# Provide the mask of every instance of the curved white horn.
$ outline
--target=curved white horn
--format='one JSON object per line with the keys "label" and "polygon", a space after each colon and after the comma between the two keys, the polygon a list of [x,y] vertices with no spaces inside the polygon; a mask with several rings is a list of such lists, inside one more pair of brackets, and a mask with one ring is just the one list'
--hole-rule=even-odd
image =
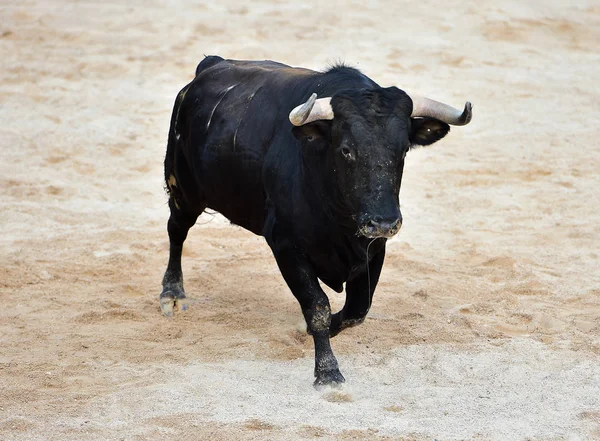
{"label": "curved white horn", "polygon": [[317,99],[317,94],[313,93],[309,99],[304,103],[296,107],[290,112],[289,117],[290,122],[295,126],[301,126],[317,120],[332,120],[334,117],[333,110],[331,106],[331,97]]}
{"label": "curved white horn", "polygon": [[470,102],[466,102],[464,110],[460,110],[446,104],[418,95],[409,95],[413,102],[413,111],[410,117],[429,117],[437,119],[448,124],[460,126],[468,124],[472,118],[472,105]]}

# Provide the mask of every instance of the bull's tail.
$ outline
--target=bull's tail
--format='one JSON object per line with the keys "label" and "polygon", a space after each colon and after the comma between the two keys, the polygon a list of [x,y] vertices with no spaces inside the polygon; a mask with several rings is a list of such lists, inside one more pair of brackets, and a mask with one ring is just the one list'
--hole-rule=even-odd
{"label": "bull's tail", "polygon": [[[192,81],[181,90],[178,94],[174,104],[172,113],[166,153],[164,163],[165,185],[165,190],[170,196],[176,200],[180,199],[182,190],[181,185],[184,182],[178,182],[176,170],[186,165],[180,163],[185,160],[181,151],[178,147],[181,137],[177,135],[181,133],[180,111],[186,95],[188,91],[193,85],[195,81]],[[203,71],[223,61],[223,58],[216,56],[206,56],[198,65],[196,69],[196,77]],[[180,178],[186,180],[182,176]]]}
{"label": "bull's tail", "polygon": [[177,151],[177,147],[178,139],[177,135],[179,114],[184,98],[191,84],[188,84],[179,92],[175,100],[172,113],[168,138],[166,153],[164,162],[165,188],[166,192],[171,196],[173,196],[173,180]]}

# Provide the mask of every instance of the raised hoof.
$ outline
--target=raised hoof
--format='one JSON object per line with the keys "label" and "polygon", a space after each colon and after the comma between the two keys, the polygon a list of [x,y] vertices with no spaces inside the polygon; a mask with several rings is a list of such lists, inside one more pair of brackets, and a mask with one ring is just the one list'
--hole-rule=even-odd
{"label": "raised hoof", "polygon": [[365,319],[366,313],[363,314],[358,318],[341,320],[340,313],[337,313],[332,316],[331,324],[329,330],[329,334],[330,338],[335,336],[345,329],[348,328],[357,326],[363,323]]}
{"label": "raised hoof", "polygon": [[329,330],[329,334],[330,338],[334,337],[339,334],[342,330],[342,326],[341,313],[339,312],[334,314],[333,314],[331,318],[331,322]]}
{"label": "raised hoof", "polygon": [[339,370],[334,370],[318,372],[316,375],[316,379],[314,383],[314,387],[318,389],[322,388],[326,386],[337,387],[341,386],[345,381],[344,377]]}
{"label": "raised hoof", "polygon": [[182,291],[164,290],[159,297],[161,310],[163,315],[167,317],[172,317],[175,311],[186,311],[188,308],[188,304],[185,295]]}

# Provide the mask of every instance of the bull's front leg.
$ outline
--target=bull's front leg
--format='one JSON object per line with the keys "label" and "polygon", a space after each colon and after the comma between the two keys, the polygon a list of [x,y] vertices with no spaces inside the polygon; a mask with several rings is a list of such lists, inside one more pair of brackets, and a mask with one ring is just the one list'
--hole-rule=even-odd
{"label": "bull's front leg", "polygon": [[325,385],[338,385],[346,381],[339,369],[337,361],[331,349],[329,331],[331,320],[331,310],[328,298],[320,286],[314,268],[301,251],[292,246],[288,247],[273,247],[274,254],[281,272],[290,289],[299,302],[306,322],[308,331],[313,337],[315,350],[315,367],[314,374],[316,378],[314,384],[316,388]]}
{"label": "bull's front leg", "polygon": [[333,315],[330,327],[330,336],[333,337],[346,328],[356,326],[360,324],[364,321],[371,306],[374,292],[379,280],[385,256],[385,243],[382,249],[375,254],[369,263],[365,265],[363,270],[349,279],[346,284],[346,299],[345,304],[342,310]]}

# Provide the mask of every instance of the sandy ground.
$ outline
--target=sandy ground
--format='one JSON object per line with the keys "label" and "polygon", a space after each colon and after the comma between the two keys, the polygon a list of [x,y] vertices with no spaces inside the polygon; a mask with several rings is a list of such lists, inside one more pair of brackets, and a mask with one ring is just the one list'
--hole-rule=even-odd
{"label": "sandy ground", "polygon": [[[142,439],[263,440],[303,439],[486,440],[600,440],[600,69],[600,7],[597,1],[497,1],[344,2],[220,1],[205,5],[181,1],[34,1],[0,2],[0,303],[0,440]],[[403,232],[393,239],[370,316],[362,326],[345,331],[332,342],[348,383],[340,390],[315,391],[312,387],[313,342],[301,331],[299,306],[287,289],[263,240],[213,215],[203,215],[187,241],[182,265],[192,309],[170,320],[160,316],[157,297],[169,250],[165,227],[168,214],[161,173],[171,108],[176,92],[189,81],[202,54],[218,54],[228,58],[267,59],[318,69],[340,59],[359,68],[383,85],[395,85],[460,106],[467,99],[475,103],[473,122],[434,146],[409,153],[401,195],[404,219]],[[331,292],[332,305],[340,307],[344,298]]]}

